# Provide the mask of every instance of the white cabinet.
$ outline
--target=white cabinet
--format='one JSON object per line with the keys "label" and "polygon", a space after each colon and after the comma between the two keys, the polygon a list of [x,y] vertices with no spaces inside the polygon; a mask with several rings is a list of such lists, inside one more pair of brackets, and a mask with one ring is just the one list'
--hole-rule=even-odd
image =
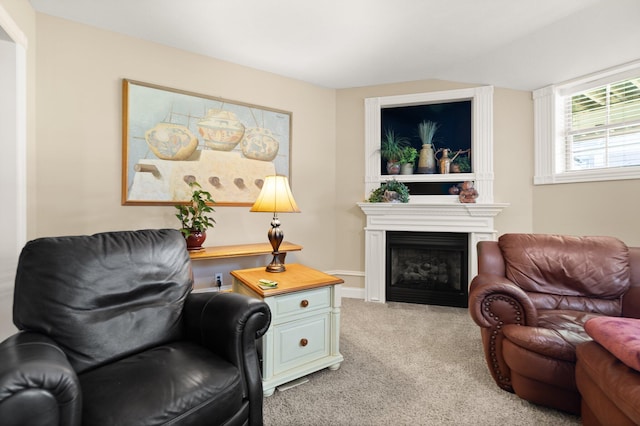
{"label": "white cabinet", "polygon": [[[339,351],[340,312],[341,300],[340,292],[342,280],[338,278],[298,264],[289,264],[285,272],[275,274],[266,272],[264,267],[235,271],[230,272],[234,279],[233,291],[262,299],[269,305],[272,316],[270,328],[262,339],[262,355],[263,391],[265,396],[272,395],[276,387],[324,368],[335,370],[339,368],[343,358]],[[257,282],[262,278],[278,281],[278,286],[273,289],[262,289]]]}

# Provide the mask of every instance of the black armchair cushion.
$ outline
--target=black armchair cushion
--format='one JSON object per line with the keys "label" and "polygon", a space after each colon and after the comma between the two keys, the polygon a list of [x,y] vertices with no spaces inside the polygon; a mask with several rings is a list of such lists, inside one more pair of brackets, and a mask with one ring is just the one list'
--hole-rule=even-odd
{"label": "black armchair cushion", "polygon": [[207,349],[192,342],[182,341],[162,345],[79,375],[84,399],[82,418],[83,424],[95,426],[118,426],[154,424],[162,424],[179,418],[181,424],[190,424],[190,420],[200,424],[204,418],[211,425],[221,424],[241,410],[243,403],[241,376],[238,369]]}
{"label": "black armchair cushion", "polygon": [[39,332],[52,338],[65,351],[73,368],[79,373],[138,351],[183,337],[181,315],[185,298],[192,286],[191,264],[182,235],[176,231],[167,229],[102,233],[88,236],[41,238],[28,242],[20,256],[14,296],[14,322],[19,329]]}

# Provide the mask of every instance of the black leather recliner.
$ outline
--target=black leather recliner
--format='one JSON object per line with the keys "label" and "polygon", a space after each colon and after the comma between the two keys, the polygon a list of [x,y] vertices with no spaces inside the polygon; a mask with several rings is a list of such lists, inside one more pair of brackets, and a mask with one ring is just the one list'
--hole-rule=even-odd
{"label": "black leather recliner", "polygon": [[110,232],[86,236],[40,238],[27,243],[20,256],[15,283],[13,318],[20,332],[0,343],[0,424],[5,425],[217,425],[262,425],[262,383],[255,341],[266,332],[271,320],[269,308],[264,302],[234,293],[192,293],[191,263],[182,235],[176,230],[153,230]]}

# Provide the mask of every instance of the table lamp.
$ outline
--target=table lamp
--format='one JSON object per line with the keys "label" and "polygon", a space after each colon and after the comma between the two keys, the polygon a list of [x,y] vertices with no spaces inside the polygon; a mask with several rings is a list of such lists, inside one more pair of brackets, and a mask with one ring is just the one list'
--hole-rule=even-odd
{"label": "table lamp", "polygon": [[266,271],[275,273],[285,271],[285,266],[281,263],[279,247],[283,239],[284,235],[280,227],[280,223],[277,213],[294,212],[300,212],[300,211],[294,199],[286,176],[274,175],[265,178],[260,194],[250,210],[252,212],[269,212],[274,214],[273,218],[271,222],[271,227],[268,232],[268,238],[273,250],[272,254],[273,258],[270,264],[266,266]]}

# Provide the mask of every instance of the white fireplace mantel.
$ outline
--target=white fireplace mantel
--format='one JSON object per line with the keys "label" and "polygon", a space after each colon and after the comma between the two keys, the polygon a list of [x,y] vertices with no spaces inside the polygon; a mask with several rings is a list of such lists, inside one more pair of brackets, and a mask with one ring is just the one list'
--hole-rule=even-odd
{"label": "white fireplace mantel", "polygon": [[445,232],[468,233],[469,273],[470,278],[477,274],[477,255],[476,246],[479,241],[496,240],[496,231],[494,227],[494,218],[509,204],[441,203],[418,204],[404,203],[372,203],[365,202],[357,204],[366,215],[365,238],[365,300],[375,302],[385,302],[385,267],[386,245],[386,231]]}
{"label": "white fireplace mantel", "polygon": [[[411,195],[409,203],[357,203],[366,216],[365,239],[365,297],[366,301],[385,302],[386,231],[443,232],[464,233],[468,235],[468,275],[470,279],[477,274],[477,242],[485,240],[495,240],[497,232],[494,228],[494,218],[509,204],[495,204],[493,198],[493,86],[483,86],[474,88],[372,98],[365,99],[365,198],[383,182],[393,178],[403,182],[432,182],[453,184],[462,180],[473,181],[479,195],[475,203],[461,203],[456,195]],[[387,108],[444,103],[469,99],[472,103],[472,129],[471,147],[472,173],[456,174],[381,175],[381,158],[380,153],[382,120],[381,108]]]}

